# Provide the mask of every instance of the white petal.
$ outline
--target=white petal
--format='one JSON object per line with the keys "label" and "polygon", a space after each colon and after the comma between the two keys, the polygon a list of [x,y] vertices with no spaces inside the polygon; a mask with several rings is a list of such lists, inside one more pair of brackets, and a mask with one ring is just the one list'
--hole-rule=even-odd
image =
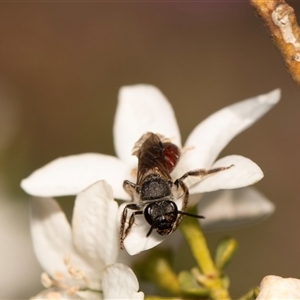
{"label": "white petal", "polygon": [[110,186],[104,181],[99,181],[80,193],[76,198],[72,223],[74,238],[74,243],[79,251],[84,256],[88,257],[89,261],[101,272],[105,265],[110,264],[115,262],[117,258],[119,246],[118,231],[116,219],[118,212],[118,206],[116,202],[113,198],[113,192]]}
{"label": "white petal", "polygon": [[207,193],[202,197],[198,206],[198,213],[206,216],[206,219],[201,222],[203,229],[208,230],[224,230],[249,225],[263,220],[269,216],[275,211],[275,205],[253,187],[240,188],[242,189],[224,190],[208,193]]}
{"label": "white petal", "polygon": [[[214,163],[211,169],[221,167],[228,167],[232,165],[232,167],[214,174],[209,175],[197,184],[192,186],[190,189],[190,194],[197,193],[201,193],[213,191],[221,189],[231,189],[243,187],[253,184],[257,182],[263,178],[263,173],[261,169],[254,162],[249,159],[242,156],[235,155],[231,155],[223,158]],[[189,187],[196,182],[197,178],[190,177],[185,181]]]}
{"label": "white petal", "polygon": [[45,197],[71,195],[75,195],[82,191],[90,185],[102,179],[106,180],[113,188],[115,197],[122,199],[129,199],[129,197],[122,187],[123,181],[126,179],[131,180],[129,167],[118,159],[114,157],[106,155],[91,153],[75,155],[59,158],[49,163],[48,164],[32,173],[28,178],[22,180],[21,187],[30,195]]}
{"label": "white petal", "polygon": [[77,267],[82,267],[87,269],[87,266],[84,261],[79,258],[72,244],[72,235],[70,226],[63,212],[55,200],[50,198],[48,199],[44,198],[34,198],[31,202],[31,208],[32,212],[31,219],[31,231],[34,249],[38,260],[44,270],[53,277],[57,271],[67,276],[66,270],[66,266],[64,263],[64,259],[68,254],[73,262],[75,262]]}
{"label": "white petal", "polygon": [[278,276],[271,275],[264,277],[261,283],[260,287],[260,291],[258,296],[255,300],[277,300],[281,299],[284,300],[288,300],[286,299],[292,300],[292,299],[296,300],[300,299],[300,280],[295,278],[283,278]]}
{"label": "white petal", "polygon": [[[80,299],[94,300],[94,299],[101,300],[103,299],[102,294],[101,292],[98,292],[90,290],[82,290],[84,291],[80,291],[76,292],[76,295],[80,297]],[[75,298],[78,299],[78,298],[79,297]]]}
{"label": "white petal", "polygon": [[102,283],[104,299],[144,299],[144,292],[138,292],[139,288],[138,280],[133,272],[130,268],[122,264],[118,263],[108,266],[105,270],[103,276],[103,281]]}
{"label": "white petal", "polygon": [[186,167],[185,172],[191,169],[198,168],[209,168],[222,150],[234,137],[254,123],[274,106],[280,100],[280,90],[277,89],[269,93],[245,100],[228,106],[213,114],[198,125],[193,131],[188,138],[185,145],[187,147],[193,147],[193,149],[186,152],[179,163]]}
{"label": "white petal", "polygon": [[174,113],[172,108],[166,97],[162,94],[160,90],[153,86],[144,84],[138,84],[140,85],[125,86],[120,89],[119,96],[119,100],[115,117],[114,126],[114,138],[115,150],[119,158],[127,163],[131,166],[137,166],[137,159],[131,155],[133,147],[136,141],[140,139],[143,134],[150,131],[154,133],[159,133],[171,139],[176,145],[181,146],[180,134]]}
{"label": "white petal", "polygon": [[37,295],[30,299],[31,300],[59,300],[74,299],[78,299],[78,296],[74,295],[69,295],[67,292],[67,290],[64,290],[56,288],[50,288],[45,290],[44,290]]}
{"label": "white petal", "polygon": [[32,300],[40,300],[57,299],[57,300],[64,299],[72,299],[69,295],[65,295],[67,294],[63,292],[65,291],[61,291],[55,288],[51,288],[51,289],[44,290],[37,295],[29,299]]}
{"label": "white petal", "polygon": [[80,255],[74,247],[71,229],[69,224],[64,214],[55,200],[50,198],[36,198],[32,200],[32,214],[31,227],[34,249],[40,264],[49,275],[55,278],[57,274],[62,274],[64,277],[64,283],[78,285],[84,287],[86,286],[85,281],[81,280],[77,280],[72,277],[67,270],[69,266],[84,273],[88,279],[89,286],[93,289],[98,289],[102,286],[100,280],[102,274],[97,270],[95,266],[88,261],[84,255]]}
{"label": "white petal", "polygon": [[[128,235],[124,241],[124,247],[130,255],[135,255],[141,252],[152,248],[156,246],[162,242],[167,236],[162,236],[158,234],[154,229],[149,237],[146,236],[150,229],[150,225],[146,221],[143,215],[135,215],[135,221]],[[126,202],[119,207],[119,220],[121,220],[121,216],[125,206],[128,204]],[[128,210],[128,219],[132,212],[131,210]]]}

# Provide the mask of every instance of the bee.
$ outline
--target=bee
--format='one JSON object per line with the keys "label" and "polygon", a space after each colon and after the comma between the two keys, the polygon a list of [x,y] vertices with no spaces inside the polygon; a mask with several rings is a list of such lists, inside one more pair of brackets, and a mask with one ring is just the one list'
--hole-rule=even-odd
{"label": "bee", "polygon": [[[132,154],[137,156],[138,160],[137,177],[136,183],[125,180],[123,184],[123,189],[132,197],[132,202],[126,205],[121,216],[121,222],[119,235],[120,239],[120,248],[123,249],[123,243],[135,222],[135,216],[140,215],[144,215],[145,220],[149,223],[150,227],[146,237],[149,237],[153,230],[156,230],[159,235],[167,235],[175,231],[181,222],[184,215],[199,218],[205,218],[204,216],[191,214],[187,212],[187,208],[189,197],[189,191],[183,180],[190,176],[196,176],[201,178],[227,169],[231,167],[221,167],[207,170],[201,169],[190,171],[174,181],[170,175],[178,163],[180,156],[180,149],[168,139],[160,135],[149,132],[145,134],[135,143]],[[179,211],[175,201],[177,197],[183,197],[182,209]],[[128,224],[126,224],[128,209],[133,211],[129,219]]]}

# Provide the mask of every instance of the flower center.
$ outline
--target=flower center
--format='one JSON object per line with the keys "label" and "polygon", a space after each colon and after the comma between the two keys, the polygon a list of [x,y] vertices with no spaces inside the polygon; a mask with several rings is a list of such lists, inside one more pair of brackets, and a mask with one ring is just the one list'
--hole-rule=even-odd
{"label": "flower center", "polygon": [[82,270],[76,268],[71,262],[69,255],[65,255],[63,261],[66,267],[67,273],[70,276],[67,276],[59,271],[55,272],[52,279],[47,273],[42,273],[41,277],[41,281],[44,287],[48,288],[46,289],[53,288],[55,291],[48,292],[47,297],[50,299],[61,299],[62,294],[58,291],[64,292],[68,295],[71,296],[75,294],[79,291],[81,287],[85,287],[88,286],[88,280]]}

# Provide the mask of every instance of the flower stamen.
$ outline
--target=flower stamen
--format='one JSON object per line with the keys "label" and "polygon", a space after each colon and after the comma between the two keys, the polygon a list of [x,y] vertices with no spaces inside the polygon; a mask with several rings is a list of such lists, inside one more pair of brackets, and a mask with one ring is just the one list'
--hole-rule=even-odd
{"label": "flower stamen", "polygon": [[53,281],[49,276],[47,273],[43,272],[41,275],[41,282],[44,287],[49,288],[53,285]]}
{"label": "flower stamen", "polygon": [[66,254],[64,258],[64,262],[67,268],[68,273],[70,274],[72,278],[77,280],[80,279],[86,284],[84,285],[88,285],[89,282],[86,276],[85,275],[84,271],[81,270],[76,268],[75,266],[71,264],[71,260],[69,254]]}
{"label": "flower stamen", "polygon": [[80,287],[78,286],[73,286],[71,287],[67,290],[67,294],[71,296],[73,295],[80,290]]}

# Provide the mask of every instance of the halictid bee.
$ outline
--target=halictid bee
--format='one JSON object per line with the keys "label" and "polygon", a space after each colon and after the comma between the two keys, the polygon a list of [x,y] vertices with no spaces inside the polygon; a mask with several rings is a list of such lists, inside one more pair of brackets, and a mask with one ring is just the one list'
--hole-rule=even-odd
{"label": "halictid bee", "polygon": [[[208,170],[201,169],[190,171],[186,173],[178,179],[173,182],[170,174],[174,169],[180,157],[180,151],[178,147],[161,135],[149,132],[145,134],[135,143],[132,154],[138,156],[137,182],[133,183],[127,180],[124,181],[123,186],[125,190],[131,197],[133,202],[126,205],[121,216],[120,237],[120,247],[123,248],[123,243],[130,231],[135,221],[135,216],[143,214],[150,227],[146,236],[148,237],[154,229],[161,235],[167,235],[175,231],[180,223],[184,215],[199,218],[204,218],[203,216],[190,214],[186,212],[189,198],[189,191],[183,180],[189,176],[197,176],[202,178],[205,176],[230,168],[232,166],[216,168]],[[176,203],[172,201],[178,197],[183,197],[183,202],[181,210],[178,210]],[[126,223],[128,210],[133,210],[126,228]]]}

